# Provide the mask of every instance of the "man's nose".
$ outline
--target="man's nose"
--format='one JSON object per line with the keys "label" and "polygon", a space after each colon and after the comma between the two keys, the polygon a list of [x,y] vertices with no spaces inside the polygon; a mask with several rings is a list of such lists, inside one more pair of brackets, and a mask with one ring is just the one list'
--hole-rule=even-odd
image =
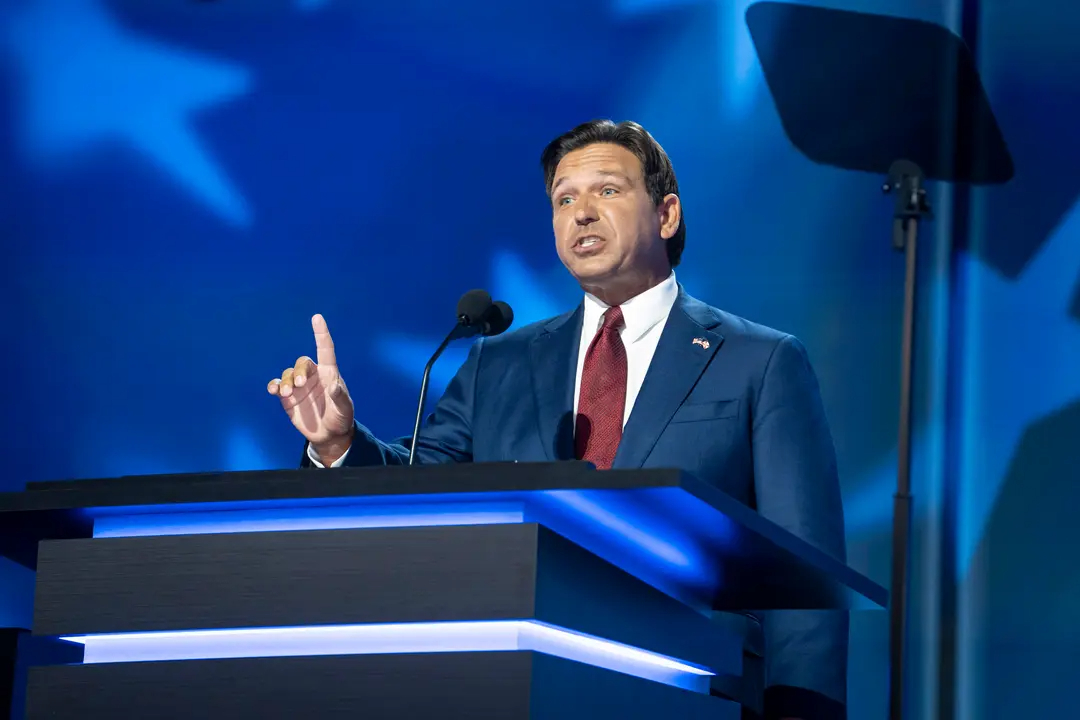
{"label": "man's nose", "polygon": [[594,205],[587,198],[582,198],[578,203],[575,209],[575,221],[580,225],[587,225],[599,219]]}

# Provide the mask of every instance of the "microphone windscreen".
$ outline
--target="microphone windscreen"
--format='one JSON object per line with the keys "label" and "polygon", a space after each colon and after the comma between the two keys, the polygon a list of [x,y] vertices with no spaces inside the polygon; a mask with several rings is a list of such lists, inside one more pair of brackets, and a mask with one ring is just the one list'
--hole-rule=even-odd
{"label": "microphone windscreen", "polygon": [[505,331],[512,325],[514,316],[512,308],[506,302],[498,301],[491,305],[485,315],[485,319],[484,336],[492,336],[500,334]]}
{"label": "microphone windscreen", "polygon": [[467,325],[474,325],[479,323],[492,305],[492,301],[489,293],[481,289],[475,289],[467,292],[459,299],[457,306],[457,316],[459,320],[464,318]]}

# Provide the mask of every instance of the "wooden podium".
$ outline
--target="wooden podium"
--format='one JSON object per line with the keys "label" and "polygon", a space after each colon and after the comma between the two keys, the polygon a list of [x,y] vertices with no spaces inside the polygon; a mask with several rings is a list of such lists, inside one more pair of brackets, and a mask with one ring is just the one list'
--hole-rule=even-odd
{"label": "wooden podium", "polygon": [[738,618],[769,609],[850,609],[856,600],[885,606],[886,590],[707,484],[676,470],[593,470],[583,462],[470,464],[153,476],[39,483],[20,493],[0,494],[0,553],[37,570],[32,635],[80,651],[81,662],[31,667],[27,690],[27,718],[86,720],[124,718],[360,718],[371,720],[414,718],[681,718],[738,719],[740,704],[716,688],[737,686],[743,672],[744,636],[717,617]]}

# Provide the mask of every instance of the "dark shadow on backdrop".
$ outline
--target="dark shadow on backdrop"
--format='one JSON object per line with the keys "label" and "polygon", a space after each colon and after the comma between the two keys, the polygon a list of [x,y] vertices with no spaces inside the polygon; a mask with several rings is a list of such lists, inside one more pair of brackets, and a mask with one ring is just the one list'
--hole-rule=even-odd
{"label": "dark shadow on backdrop", "polygon": [[[1069,3],[1009,2],[1002,0],[981,0],[979,35],[984,46],[993,49],[980,58],[980,68],[988,81],[999,119],[1008,136],[1017,167],[1017,178],[1006,186],[985,191],[979,212],[979,233],[972,238],[971,252],[1009,278],[1019,276],[1080,197],[1080,132],[1080,66],[1075,59],[1075,40],[1080,34],[1080,9]],[[1072,313],[1080,319],[1080,294],[1072,305]]]}
{"label": "dark shadow on backdrop", "polygon": [[1022,437],[971,565],[975,594],[983,599],[985,613],[973,631],[979,660],[985,673],[975,687],[988,720],[1003,720],[1020,717],[1060,718],[1076,716],[1075,674],[1080,662],[1080,577],[1074,559],[1080,555],[1080,522],[1076,521],[1080,503],[1080,470],[1076,450],[1080,434],[1080,402],[1076,402],[1031,425]]}

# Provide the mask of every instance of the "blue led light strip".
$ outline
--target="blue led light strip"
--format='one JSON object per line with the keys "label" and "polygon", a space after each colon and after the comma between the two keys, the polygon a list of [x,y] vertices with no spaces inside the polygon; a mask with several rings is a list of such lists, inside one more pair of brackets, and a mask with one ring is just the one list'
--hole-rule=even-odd
{"label": "blue led light strip", "polygon": [[535,651],[697,692],[708,693],[710,670],[657,653],[536,621],[478,621],[231,629],[87,635],[61,638],[85,646],[83,662],[87,664],[235,658],[408,653],[505,651]]}

